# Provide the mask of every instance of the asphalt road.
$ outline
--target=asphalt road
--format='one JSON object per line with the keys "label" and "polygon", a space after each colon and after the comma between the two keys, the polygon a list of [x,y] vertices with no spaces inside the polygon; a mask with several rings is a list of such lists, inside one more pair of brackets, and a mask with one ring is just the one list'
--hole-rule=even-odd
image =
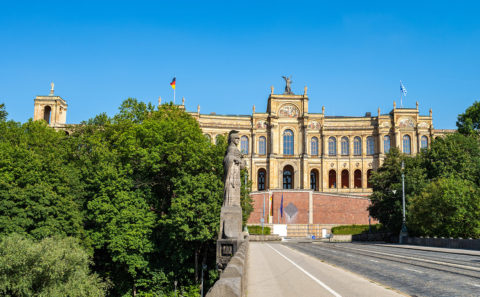
{"label": "asphalt road", "polygon": [[435,248],[424,248],[412,246],[386,245],[380,244],[300,242],[287,242],[282,244],[328,263],[348,270],[376,282],[413,296],[433,296],[437,297],[446,296],[480,296],[480,251],[469,251]]}
{"label": "asphalt road", "polygon": [[322,296],[351,297],[358,296],[367,297],[376,296],[393,297],[406,296],[393,290],[372,282],[358,275],[337,267],[327,264],[316,258],[279,243],[271,243],[251,242],[249,249],[247,281],[246,293],[248,297],[266,297],[270,296],[279,297],[286,296],[299,297]]}

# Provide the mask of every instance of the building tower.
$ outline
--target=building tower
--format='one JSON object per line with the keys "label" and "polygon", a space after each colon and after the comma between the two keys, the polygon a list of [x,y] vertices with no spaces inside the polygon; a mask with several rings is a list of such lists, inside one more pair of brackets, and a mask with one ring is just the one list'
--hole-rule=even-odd
{"label": "building tower", "polygon": [[63,128],[66,123],[66,119],[67,105],[66,101],[59,96],[54,96],[54,84],[52,81],[51,86],[50,94],[47,96],[37,96],[34,100],[34,121],[41,120],[45,120],[50,127],[57,128]]}

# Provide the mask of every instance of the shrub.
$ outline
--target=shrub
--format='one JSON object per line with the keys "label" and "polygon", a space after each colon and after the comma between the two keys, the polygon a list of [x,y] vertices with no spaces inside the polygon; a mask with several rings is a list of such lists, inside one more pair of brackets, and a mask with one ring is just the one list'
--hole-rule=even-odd
{"label": "shrub", "polygon": [[262,231],[262,227],[260,226],[248,226],[247,225],[249,234],[256,235],[269,235],[271,234],[271,230],[270,227],[264,226],[263,229],[263,234]]}
{"label": "shrub", "polygon": [[[332,234],[341,235],[352,235],[364,233],[368,233],[369,231],[369,225],[345,225],[343,226],[337,226],[332,228],[331,230]],[[373,233],[379,232],[383,230],[383,226],[380,224],[376,224],[374,225],[370,225],[371,231]]]}

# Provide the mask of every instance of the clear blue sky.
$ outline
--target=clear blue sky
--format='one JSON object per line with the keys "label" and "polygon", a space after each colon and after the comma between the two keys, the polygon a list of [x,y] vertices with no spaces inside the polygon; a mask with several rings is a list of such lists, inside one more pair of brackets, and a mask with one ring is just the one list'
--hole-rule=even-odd
{"label": "clear blue sky", "polygon": [[77,123],[104,112],[112,116],[127,96],[155,104],[159,95],[165,100],[174,97],[169,84],[173,76],[177,77],[177,103],[185,96],[187,109],[194,111],[199,103],[202,113],[233,114],[250,114],[254,103],[258,112],[265,111],[270,85],[274,85],[276,92],[282,92],[284,85],[281,75],[292,75],[294,93],[302,93],[305,85],[309,86],[310,112],[320,112],[323,104],[327,115],[345,115],[360,116],[370,110],[374,116],[379,106],[384,114],[392,109],[393,100],[400,101],[399,80],[403,81],[408,91],[404,107],[414,107],[419,100],[421,114],[428,114],[429,107],[433,109],[435,128],[455,128],[456,117],[476,100],[480,100],[480,4],[476,1],[273,1],[268,3],[257,1],[170,1],[1,1],[0,9],[0,103],[5,102],[10,119],[23,122],[33,116],[33,100],[35,95],[48,95],[51,81],[55,82],[56,93],[68,101],[67,123]]}

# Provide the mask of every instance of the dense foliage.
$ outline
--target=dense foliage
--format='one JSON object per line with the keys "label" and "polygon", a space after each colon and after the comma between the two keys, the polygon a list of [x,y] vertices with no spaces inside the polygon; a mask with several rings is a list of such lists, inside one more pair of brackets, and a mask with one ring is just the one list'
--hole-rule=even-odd
{"label": "dense foliage", "polygon": [[8,116],[8,114],[5,109],[5,104],[1,103],[3,104],[0,104],[0,121],[5,121],[7,116]]}
{"label": "dense foliage", "polygon": [[373,193],[371,197],[372,203],[369,209],[371,216],[376,218],[389,230],[395,233],[400,231],[402,220],[402,212],[401,161],[405,161],[405,190],[407,214],[407,227],[412,235],[426,236],[465,237],[480,238],[480,144],[478,134],[474,131],[478,130],[480,103],[476,102],[463,114],[459,115],[458,129],[461,133],[454,133],[432,141],[430,147],[413,157],[401,154],[397,149],[392,149],[386,158],[383,165],[372,175]]}
{"label": "dense foliage", "polygon": [[[70,236],[78,239],[84,249],[93,259],[92,269],[101,277],[113,283],[107,294],[111,296],[164,296],[176,290],[184,295],[198,296],[200,279],[203,272],[207,288],[216,279],[215,256],[215,241],[217,236],[223,192],[223,159],[227,141],[221,136],[214,146],[204,137],[197,121],[184,111],[173,105],[162,105],[158,109],[134,99],[128,99],[122,103],[119,113],[112,118],[102,114],[69,129],[69,135],[50,129],[44,121],[21,123],[0,121],[0,234],[6,235],[15,232],[38,241],[51,236]],[[248,218],[251,208],[249,182],[245,185],[242,178],[242,204],[245,208],[244,219]],[[206,264],[207,272],[201,269]]]}
{"label": "dense foliage", "polygon": [[333,227],[331,230],[332,234],[341,235],[353,235],[365,233],[370,232],[374,233],[375,232],[379,232],[383,230],[383,226],[380,224],[374,224],[372,225],[346,225]]}
{"label": "dense foliage", "polygon": [[90,261],[86,252],[81,248],[76,239],[70,237],[66,238],[46,238],[38,242],[32,240],[18,234],[12,234],[1,238],[0,243],[0,292],[3,297],[28,297],[32,296],[45,297],[62,297],[66,296],[75,297],[98,297],[105,296],[107,286],[96,274],[91,274],[89,269]]}

